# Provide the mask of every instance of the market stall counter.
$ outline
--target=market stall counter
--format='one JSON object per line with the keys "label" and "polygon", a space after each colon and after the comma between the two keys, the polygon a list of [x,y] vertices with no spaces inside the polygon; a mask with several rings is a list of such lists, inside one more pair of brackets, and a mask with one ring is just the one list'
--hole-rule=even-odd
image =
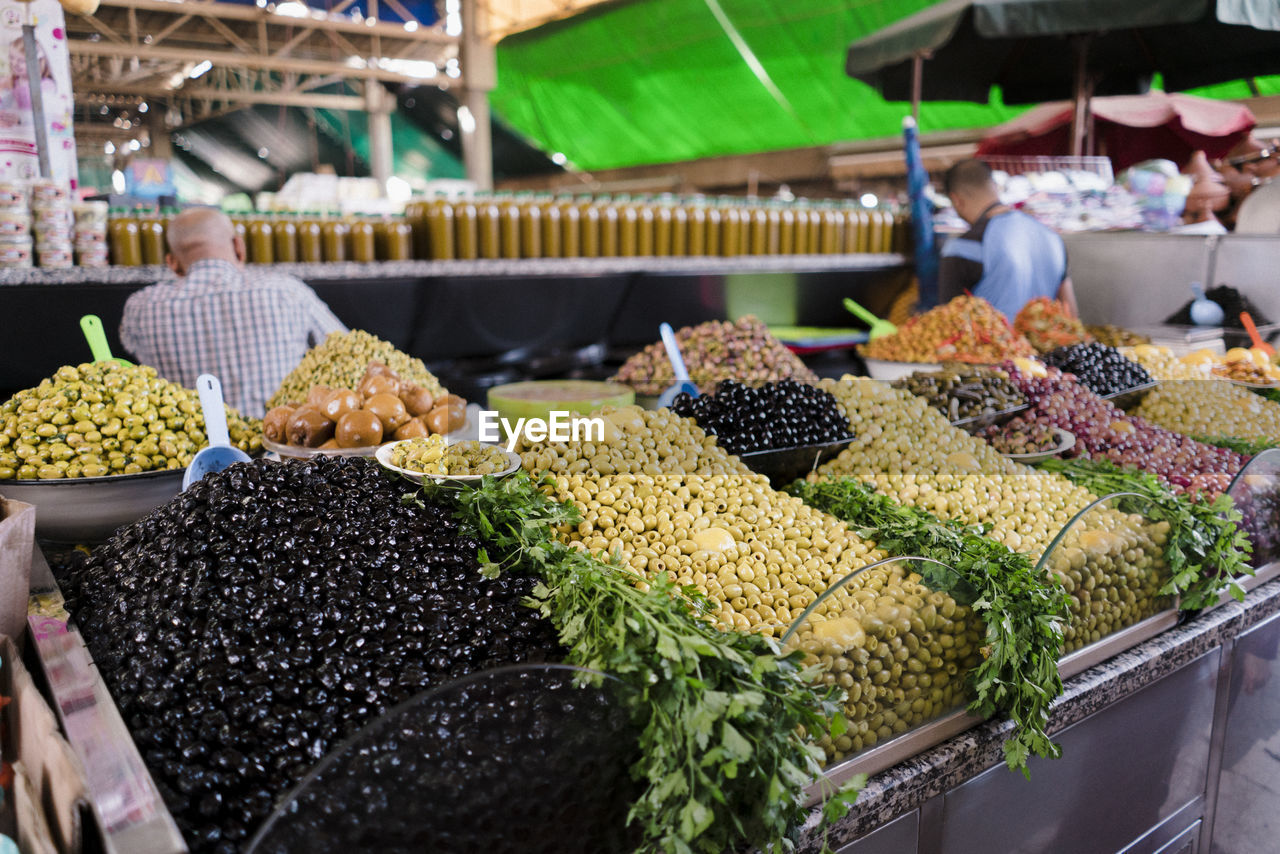
{"label": "market stall counter", "polygon": [[[368,330],[413,355],[432,363],[602,343],[610,347],[633,348],[654,339],[659,322],[687,324],[754,313],[768,324],[848,327],[851,321],[840,300],[850,295],[873,311],[886,314],[894,299],[910,284],[910,268],[901,254],[851,255],[550,259],[251,265],[250,269],[277,270],[304,279],[348,327]],[[167,274],[161,267],[0,270],[0,397],[34,385],[62,364],[75,363],[88,354],[75,325],[81,315],[92,313],[101,317],[114,353],[124,353],[116,333],[127,296]]]}
{"label": "market stall counter", "polygon": [[[1073,851],[1175,852],[1216,850],[1269,851],[1274,838],[1257,818],[1240,820],[1265,808],[1268,789],[1249,773],[1275,774],[1266,762],[1268,738],[1280,727],[1278,665],[1275,652],[1280,630],[1280,583],[1273,582],[1251,592],[1244,603],[1231,603],[1198,616],[1067,681],[1063,695],[1054,703],[1050,732],[1063,748],[1062,759],[1029,761],[1030,780],[1003,767],[1002,744],[1011,727],[1005,722],[989,722],[870,778],[849,818],[829,830],[827,841],[840,854],[906,854],[910,852]],[[811,853],[822,849],[820,831],[800,849]]]}

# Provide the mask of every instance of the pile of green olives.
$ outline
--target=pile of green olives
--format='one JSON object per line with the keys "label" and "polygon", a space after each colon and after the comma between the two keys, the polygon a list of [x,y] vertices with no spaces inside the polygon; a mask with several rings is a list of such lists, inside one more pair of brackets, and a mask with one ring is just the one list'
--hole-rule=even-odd
{"label": "pile of green olives", "polygon": [[[64,367],[32,389],[23,390],[0,406],[0,479],[48,480],[142,473],[148,471],[185,468],[207,441],[198,393],[161,378],[151,366],[124,366],[112,360]],[[228,406],[227,419],[232,445],[251,454],[262,449],[260,421],[243,418]]]}

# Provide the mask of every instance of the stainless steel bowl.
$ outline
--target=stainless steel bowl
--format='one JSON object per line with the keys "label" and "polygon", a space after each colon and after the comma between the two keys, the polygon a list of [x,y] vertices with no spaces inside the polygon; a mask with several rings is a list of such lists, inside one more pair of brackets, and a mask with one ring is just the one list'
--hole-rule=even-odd
{"label": "stainless steel bowl", "polygon": [[34,505],[36,509],[35,533],[38,538],[63,543],[96,543],[106,539],[119,527],[135,521],[180,493],[185,468],[128,475],[54,480],[16,480],[0,481],[0,495]]}

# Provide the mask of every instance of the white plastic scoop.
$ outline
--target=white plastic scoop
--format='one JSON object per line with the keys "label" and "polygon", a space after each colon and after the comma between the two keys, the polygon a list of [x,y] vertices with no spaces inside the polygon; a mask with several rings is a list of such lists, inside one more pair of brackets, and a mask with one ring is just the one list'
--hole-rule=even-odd
{"label": "white plastic scoop", "polygon": [[664,390],[658,398],[658,408],[669,408],[677,395],[684,392],[695,398],[700,394],[696,385],[690,381],[689,375],[673,331],[669,323],[663,322],[660,326],[660,333],[669,359],[672,365],[676,383]]}
{"label": "white plastic scoop", "polygon": [[209,445],[197,453],[187,468],[183,480],[182,490],[186,489],[209,474],[218,472],[237,462],[247,462],[251,459],[245,452],[231,446],[220,382],[217,377],[209,374],[201,374],[198,379],[197,384]]}

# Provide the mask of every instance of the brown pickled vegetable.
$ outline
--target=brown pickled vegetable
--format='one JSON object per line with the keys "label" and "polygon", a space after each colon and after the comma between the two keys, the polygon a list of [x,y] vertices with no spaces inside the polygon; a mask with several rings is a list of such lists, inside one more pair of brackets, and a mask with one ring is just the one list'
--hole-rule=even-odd
{"label": "brown pickled vegetable", "polygon": [[321,410],[327,418],[336,422],[348,413],[361,409],[362,403],[360,395],[348,389],[337,389],[331,393],[322,406]]}
{"label": "brown pickled vegetable", "polygon": [[266,413],[263,422],[263,435],[272,442],[281,443],[287,442],[287,425],[296,410],[294,406],[278,406]]}
{"label": "brown pickled vegetable", "polygon": [[434,400],[432,393],[428,390],[419,386],[415,386],[407,389],[401,389],[400,397],[409,413],[414,416],[426,415],[433,408]]}
{"label": "brown pickled vegetable", "polygon": [[402,401],[394,395],[389,393],[377,393],[367,399],[364,405],[365,410],[371,412],[378,417],[387,432],[393,432],[410,418]]}
{"label": "brown pickled vegetable", "polygon": [[281,386],[268,402],[268,408],[304,399],[314,386],[357,388],[371,362],[375,362],[390,369],[402,381],[425,388],[435,397],[446,391],[420,360],[406,355],[387,342],[361,330],[353,330],[346,333],[331,333],[323,343],[308,352],[297,367],[286,377]]}
{"label": "brown pickled vegetable", "polygon": [[292,415],[287,424],[286,433],[289,444],[302,447],[315,448],[319,447],[333,437],[335,425],[319,411],[307,406],[299,409]]}
{"label": "brown pickled vegetable", "polygon": [[383,438],[384,430],[382,422],[373,412],[366,410],[357,410],[344,413],[337,422],[335,434],[337,445],[342,448],[369,447],[379,444]]}

